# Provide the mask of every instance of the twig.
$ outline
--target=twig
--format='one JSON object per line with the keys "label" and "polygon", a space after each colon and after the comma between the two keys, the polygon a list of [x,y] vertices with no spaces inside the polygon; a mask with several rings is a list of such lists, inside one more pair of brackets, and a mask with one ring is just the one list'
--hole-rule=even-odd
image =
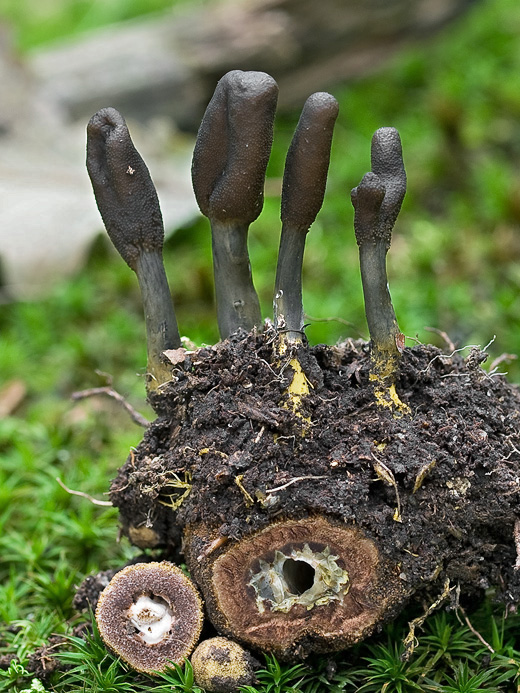
{"label": "twig", "polygon": [[447,346],[451,351],[455,351],[456,348],[454,343],[446,332],[434,327],[425,327],[424,330],[439,335],[444,341]]}
{"label": "twig", "polygon": [[337,322],[341,324],[346,326],[351,327],[355,330],[362,339],[366,339],[366,336],[361,333],[358,329],[355,324],[342,318],[337,316],[320,318],[311,316],[307,313],[304,313],[304,318],[309,321],[314,322]]}
{"label": "twig", "polygon": [[95,505],[99,506],[112,507],[113,503],[110,501],[104,501],[98,500],[86,493],[69,489],[62,481],[59,477],[56,477],[56,480],[61,487],[69,494],[85,498]]}
{"label": "twig", "polygon": [[487,649],[493,654],[495,653],[495,650],[472,625],[462,606],[458,605],[458,611],[460,611],[467,626],[470,630]]}
{"label": "twig", "polygon": [[503,353],[494,359],[490,365],[490,374],[494,373],[500,364],[505,362],[507,363],[515,360],[519,357],[515,354]]}
{"label": "twig", "polygon": [[449,354],[439,354],[432,358],[427,365],[423,370],[419,371],[419,374],[423,374],[427,372],[432,364],[438,359],[444,360],[449,360],[458,353],[468,349],[477,348],[481,347],[478,345],[468,345],[455,349]]}
{"label": "twig", "polygon": [[122,395],[109,386],[103,386],[105,387],[92,388],[72,393],[71,398],[74,401],[78,401],[86,398],[100,395],[104,395],[112,398],[121,404],[136,424],[146,428],[150,425],[150,422],[132,407],[125,399]]}

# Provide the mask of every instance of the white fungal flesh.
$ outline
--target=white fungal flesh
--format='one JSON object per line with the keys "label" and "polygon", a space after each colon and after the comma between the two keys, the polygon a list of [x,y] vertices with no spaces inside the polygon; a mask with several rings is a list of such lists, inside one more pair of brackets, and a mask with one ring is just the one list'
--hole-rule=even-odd
{"label": "white fungal flesh", "polygon": [[[253,587],[256,593],[256,604],[260,613],[264,612],[267,605],[273,611],[280,611],[286,613],[295,605],[304,605],[309,610],[316,606],[324,605],[334,600],[342,600],[349,590],[349,579],[348,572],[340,567],[337,562],[338,556],[331,555],[329,547],[320,552],[313,552],[307,543],[301,550],[294,549],[287,555],[276,549],[272,563],[259,559],[260,570],[252,575],[249,585]],[[307,568],[300,564],[307,564]]]}
{"label": "white fungal flesh", "polygon": [[130,621],[135,628],[139,631],[138,636],[143,642],[149,645],[154,645],[163,641],[167,636],[172,626],[173,620],[173,614],[171,610],[163,601],[159,601],[143,595],[137,599],[135,603],[130,607],[128,614]]}

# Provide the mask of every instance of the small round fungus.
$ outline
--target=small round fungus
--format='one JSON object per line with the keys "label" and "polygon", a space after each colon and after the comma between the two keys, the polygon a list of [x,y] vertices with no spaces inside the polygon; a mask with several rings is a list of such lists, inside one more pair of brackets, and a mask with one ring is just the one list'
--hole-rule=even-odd
{"label": "small round fungus", "polygon": [[196,684],[210,693],[230,693],[237,691],[239,687],[251,685],[255,682],[254,666],[255,660],[249,653],[238,644],[223,637],[215,637],[199,643],[191,658],[191,662]]}
{"label": "small round fungus", "polygon": [[101,594],[96,611],[96,619],[100,634],[105,644],[133,668],[139,671],[149,673],[162,670],[171,662],[180,663],[191,653],[200,635],[203,620],[202,603],[196,588],[191,581],[179,568],[168,562],[152,562],[131,565],[116,574]]}

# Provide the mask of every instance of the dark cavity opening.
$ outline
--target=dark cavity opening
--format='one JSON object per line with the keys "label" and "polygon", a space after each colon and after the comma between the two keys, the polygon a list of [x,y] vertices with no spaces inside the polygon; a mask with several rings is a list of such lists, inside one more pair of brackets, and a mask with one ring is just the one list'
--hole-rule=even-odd
{"label": "dark cavity opening", "polygon": [[315,569],[305,561],[300,561],[292,559],[287,559],[283,565],[283,576],[287,584],[290,594],[300,595],[312,587],[314,583],[315,573]]}

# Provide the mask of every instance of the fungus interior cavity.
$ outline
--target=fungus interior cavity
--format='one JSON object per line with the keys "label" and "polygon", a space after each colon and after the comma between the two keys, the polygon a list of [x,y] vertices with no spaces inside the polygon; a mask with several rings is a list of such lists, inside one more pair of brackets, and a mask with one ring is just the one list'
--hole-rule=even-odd
{"label": "fungus interior cavity", "polygon": [[150,596],[144,595],[140,595],[129,609],[128,614],[131,623],[137,631],[137,636],[145,643],[149,645],[154,645],[163,641],[168,635],[170,631],[174,620],[173,613],[166,601],[154,595]]}
{"label": "fungus interior cavity", "polygon": [[284,552],[275,549],[273,561],[259,559],[259,570],[252,574],[249,584],[255,590],[257,610],[262,614],[268,607],[272,611],[287,613],[294,605],[303,605],[309,610],[316,606],[326,605],[334,600],[342,601],[349,589],[349,573],[337,564],[338,556],[332,555],[328,546],[321,551],[312,551],[307,543],[302,549],[294,549]]}

